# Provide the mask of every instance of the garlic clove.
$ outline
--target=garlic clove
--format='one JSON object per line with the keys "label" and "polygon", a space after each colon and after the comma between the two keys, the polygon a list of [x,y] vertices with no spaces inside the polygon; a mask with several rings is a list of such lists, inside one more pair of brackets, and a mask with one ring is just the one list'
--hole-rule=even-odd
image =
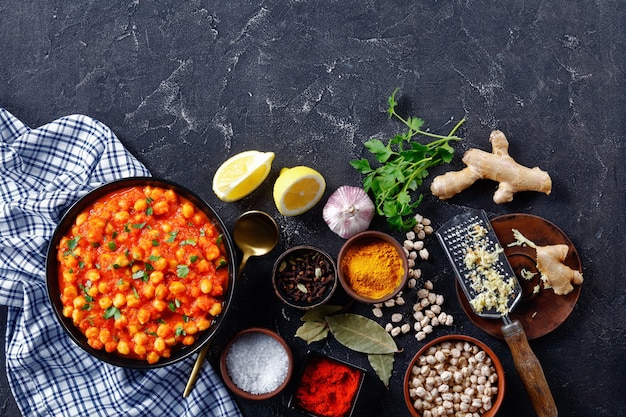
{"label": "garlic clove", "polygon": [[362,188],[345,185],[338,188],[329,198],[323,209],[323,216],[324,220],[332,231],[341,237],[347,239],[360,232],[367,230],[374,216],[375,208],[374,204],[367,194]]}

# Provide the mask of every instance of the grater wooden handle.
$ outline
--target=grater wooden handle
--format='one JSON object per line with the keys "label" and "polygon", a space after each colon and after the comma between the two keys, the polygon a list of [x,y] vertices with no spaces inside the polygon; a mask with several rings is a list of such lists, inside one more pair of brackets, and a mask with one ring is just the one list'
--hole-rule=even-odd
{"label": "grater wooden handle", "polygon": [[538,417],[554,417],[558,416],[558,411],[540,363],[530,347],[525,333],[521,324],[518,320],[514,320],[513,322],[502,327],[502,332],[505,340],[510,348],[517,372],[523,383]]}

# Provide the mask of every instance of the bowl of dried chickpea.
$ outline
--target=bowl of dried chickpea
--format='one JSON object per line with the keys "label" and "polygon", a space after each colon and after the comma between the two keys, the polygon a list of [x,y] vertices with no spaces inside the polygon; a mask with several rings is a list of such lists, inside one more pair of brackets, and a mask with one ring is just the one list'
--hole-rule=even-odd
{"label": "bowl of dried chickpea", "polygon": [[484,343],[470,336],[454,334],[438,337],[421,348],[410,362],[406,371],[404,381],[404,396],[407,407],[413,417],[430,417],[450,415],[458,415],[482,417],[495,417],[504,398],[505,386],[504,370],[501,363],[493,351]]}
{"label": "bowl of dried chickpea", "polygon": [[221,324],[233,297],[236,270],[234,246],[224,225],[214,210],[196,194],[180,185],[164,180],[146,177],[134,177],[107,183],[86,194],[67,210],[53,234],[47,253],[46,268],[48,296],[59,323],[78,346],[96,358],[116,366],[144,369],[168,365],[183,359],[196,352],[212,338]]}

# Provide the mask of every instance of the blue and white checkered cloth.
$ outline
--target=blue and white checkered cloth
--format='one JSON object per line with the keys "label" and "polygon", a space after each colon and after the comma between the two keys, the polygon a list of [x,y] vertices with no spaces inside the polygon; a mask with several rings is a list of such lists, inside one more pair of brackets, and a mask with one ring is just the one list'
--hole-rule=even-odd
{"label": "blue and white checkered cloth", "polygon": [[8,306],[6,349],[8,379],[17,403],[24,416],[241,416],[240,411],[214,370],[206,363],[189,397],[181,397],[195,357],[165,367],[147,371],[115,367],[94,359],[73,343],[57,322],[47,297],[45,281],[45,256],[49,239],[64,212],[72,203],[97,186],[123,177],[151,175],[147,169],[126,150],[109,128],[94,119],[81,115],[68,116],[36,129],[30,129],[4,109],[0,107],[0,304]]}

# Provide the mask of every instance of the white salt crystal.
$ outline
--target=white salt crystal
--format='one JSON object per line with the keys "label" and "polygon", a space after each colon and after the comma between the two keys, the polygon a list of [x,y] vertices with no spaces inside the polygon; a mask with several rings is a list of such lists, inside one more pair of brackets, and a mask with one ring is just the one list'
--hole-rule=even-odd
{"label": "white salt crystal", "polygon": [[284,381],[287,375],[289,366],[288,354],[282,345],[275,339],[267,334],[259,333],[247,333],[240,336],[232,343],[226,356],[226,363],[229,375],[236,386],[244,391],[257,395],[271,392],[280,386]]}

